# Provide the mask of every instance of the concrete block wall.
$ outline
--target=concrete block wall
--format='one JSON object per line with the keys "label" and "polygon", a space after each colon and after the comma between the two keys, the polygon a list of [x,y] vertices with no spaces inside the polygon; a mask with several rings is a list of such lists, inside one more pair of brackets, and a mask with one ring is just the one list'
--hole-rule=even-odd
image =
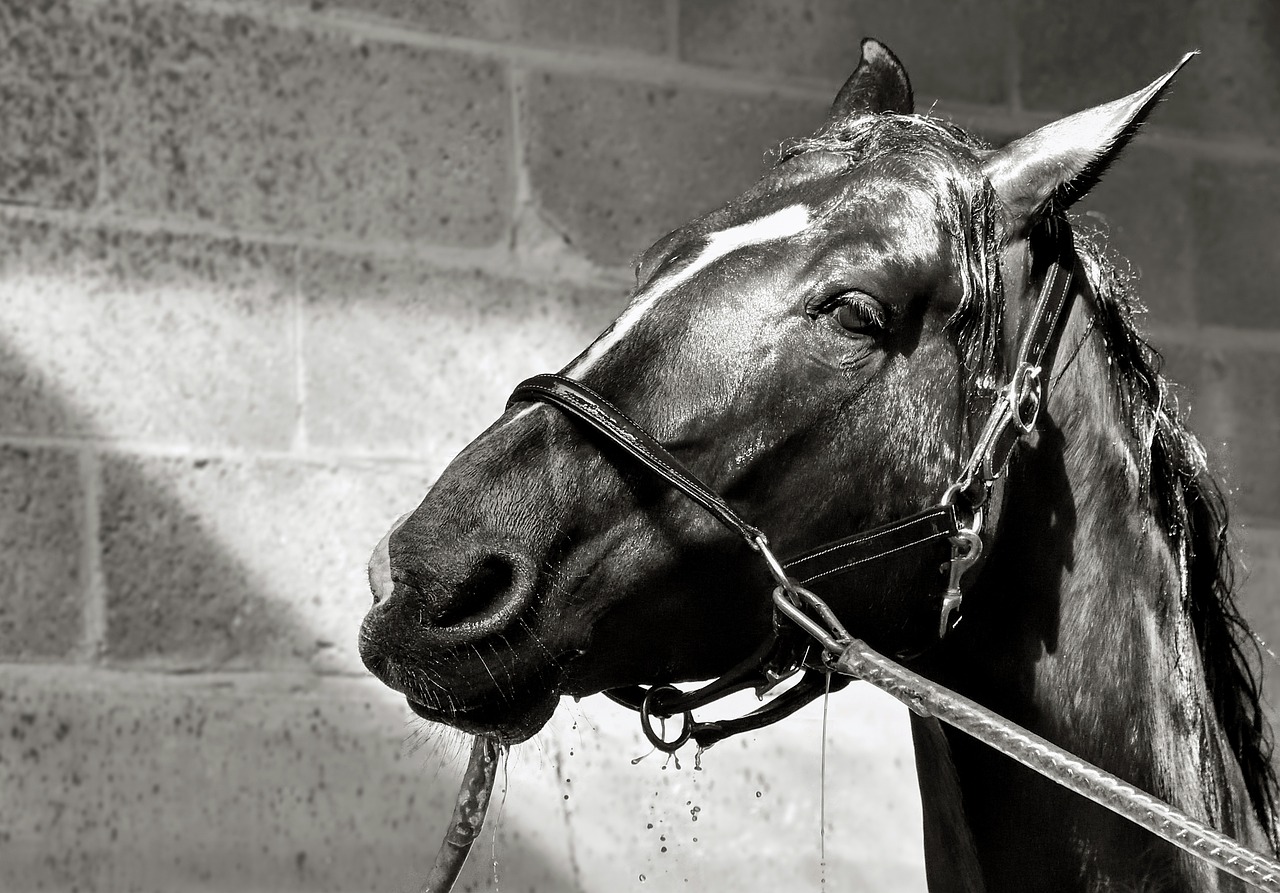
{"label": "concrete block wall", "polygon": [[[359,666],[354,635],[368,599],[362,563],[390,520],[413,506],[452,455],[497,414],[515,380],[566,363],[624,304],[632,255],[674,226],[738,193],[761,173],[766,150],[817,125],[868,33],[885,39],[908,63],[922,104],[1000,140],[1144,84],[1192,46],[1203,50],[1134,148],[1082,209],[1106,225],[1141,277],[1147,320],[1232,491],[1246,563],[1245,608],[1265,637],[1280,642],[1280,250],[1280,19],[1266,0],[1131,5],[853,0],[0,0],[0,890],[415,890],[433,855],[454,794],[464,743],[425,731]],[[818,886],[819,710],[707,754],[703,771],[648,757],[629,716],[589,700],[564,706],[549,730],[511,756],[506,795],[467,875],[466,888],[553,891]],[[885,698],[858,692],[832,700],[828,750],[827,889],[921,890],[923,877],[905,716]]]}

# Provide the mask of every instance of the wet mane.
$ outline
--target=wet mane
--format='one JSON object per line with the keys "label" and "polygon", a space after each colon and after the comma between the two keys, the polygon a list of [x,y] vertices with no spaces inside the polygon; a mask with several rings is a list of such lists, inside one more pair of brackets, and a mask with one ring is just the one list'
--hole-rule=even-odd
{"label": "wet mane", "polygon": [[[1162,359],[1140,334],[1133,318],[1141,308],[1129,277],[1118,272],[1098,234],[1077,233],[1076,250],[1096,298],[1091,308],[1114,370],[1111,380],[1132,438],[1145,492],[1152,498],[1156,515],[1183,567],[1183,599],[1193,626],[1213,707],[1241,770],[1253,808],[1274,849],[1280,849],[1276,807],[1280,789],[1272,762],[1273,740],[1262,711],[1257,644],[1236,603],[1234,564],[1228,542],[1227,508],[1220,487],[1208,468],[1204,448],[1183,420],[1167,379],[1162,374]],[[818,152],[836,156],[849,171],[865,165],[923,185],[937,195],[939,215],[963,268],[964,298],[949,324],[973,383],[1000,379],[1003,368],[1001,337],[1004,300],[999,271],[999,203],[978,164],[990,147],[949,123],[923,115],[863,115],[828,124],[812,136],[783,144],[776,157],[779,166],[800,155]]]}
{"label": "wet mane", "polygon": [[1228,511],[1221,489],[1208,467],[1205,450],[1183,420],[1169,383],[1162,373],[1163,357],[1139,334],[1133,315],[1142,309],[1128,276],[1122,275],[1108,257],[1100,236],[1087,233],[1077,236],[1077,252],[1097,299],[1093,309],[1115,371],[1113,382],[1137,450],[1137,459],[1147,489],[1154,498],[1158,521],[1167,529],[1171,543],[1184,564],[1183,596],[1195,633],[1214,709],[1238,761],[1254,810],[1274,849],[1280,848],[1277,808],[1278,782],[1272,762],[1273,740],[1261,706],[1261,673],[1256,668],[1259,647],[1235,599],[1235,567],[1228,538]]}

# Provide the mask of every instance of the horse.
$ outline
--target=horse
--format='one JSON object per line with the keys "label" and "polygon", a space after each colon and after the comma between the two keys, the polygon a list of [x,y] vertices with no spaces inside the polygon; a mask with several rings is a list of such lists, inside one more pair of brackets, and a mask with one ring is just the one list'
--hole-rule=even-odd
{"label": "horse", "polygon": [[[512,746],[545,725],[561,698],[647,686],[671,699],[672,683],[711,679],[763,661],[813,667],[789,626],[767,595],[777,577],[752,548],[671,482],[683,470],[767,534],[778,555],[812,557],[833,537],[886,528],[954,499],[976,532],[961,565],[904,541],[824,583],[822,595],[839,622],[878,649],[1251,846],[1276,853],[1277,786],[1248,632],[1233,600],[1225,502],[1132,315],[1137,298],[1100,241],[1074,232],[1067,211],[1103,177],[1169,88],[1177,68],[1135,93],[1048,124],[1000,148],[916,109],[906,69],[887,47],[871,39],[818,131],[783,145],[763,179],[737,198],[665,236],[638,257],[635,290],[626,310],[551,383],[596,396],[638,439],[652,433],[673,474],[637,463],[633,451],[527,387],[449,466],[415,510],[394,524],[370,560],[371,606],[359,632],[363,662],[419,715]],[[912,715],[930,891],[1235,890],[1240,883],[930,718]],[[1015,365],[1051,265],[1066,269],[1062,312],[1048,324],[1057,345],[1041,365]],[[976,485],[970,455],[1010,377],[1016,438]]]}

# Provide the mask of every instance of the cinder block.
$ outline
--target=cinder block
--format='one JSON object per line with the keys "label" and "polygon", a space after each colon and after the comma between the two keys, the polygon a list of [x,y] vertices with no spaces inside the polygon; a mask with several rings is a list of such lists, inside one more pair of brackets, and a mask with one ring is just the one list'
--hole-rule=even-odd
{"label": "cinder block", "polygon": [[765,172],[766,155],[784,139],[807,135],[824,121],[827,104],[718,93],[694,88],[666,87],[546,73],[530,78],[525,114],[528,125],[527,158],[532,186],[541,207],[573,243],[592,260],[603,265],[623,265],[663,234],[714,208],[748,188]]}
{"label": "cinder block", "polygon": [[429,479],[421,470],[406,466],[322,466],[282,460],[196,460],[104,456],[101,520],[102,563],[107,592],[107,656],[112,661],[163,667],[306,668],[327,672],[363,672],[355,646],[360,622],[370,602],[366,571],[367,556],[396,517],[416,506],[428,489]]}
{"label": "cinder block", "polygon": [[1280,451],[1275,447],[1280,441],[1280,353],[1249,349],[1213,350],[1207,354],[1204,381],[1206,396],[1214,405],[1216,439],[1225,442],[1228,466],[1227,476],[1239,514],[1258,521],[1280,521]]}
{"label": "cinder block", "polygon": [[903,3],[892,0],[867,0],[851,3],[840,0],[808,0],[799,4],[775,0],[700,0],[680,5],[681,53],[689,61],[762,73],[815,77],[830,83],[832,97],[857,65],[862,37],[875,37],[890,47],[905,64],[918,97],[995,104],[1008,103],[1008,16],[1002,6],[978,0]]}
{"label": "cinder block", "polygon": [[1280,528],[1250,526],[1243,531],[1243,536],[1239,538],[1237,556],[1243,569],[1237,581],[1240,587],[1239,602],[1243,614],[1261,640],[1264,696],[1272,709],[1271,722],[1280,724],[1280,599],[1275,596],[1280,590]]}
{"label": "cinder block", "polygon": [[331,12],[342,17],[369,15],[437,33],[488,40],[549,46],[569,46],[592,50],[633,50],[648,53],[663,53],[667,45],[666,5],[661,0],[639,3],[628,0],[500,0],[481,3],[451,0],[423,3],[413,0],[293,0],[318,12]]}
{"label": "cinder block", "polygon": [[97,184],[97,172],[91,89],[93,44],[82,14],[69,2],[7,3],[0,10],[0,46],[5,47],[0,62],[0,156],[0,196],[6,201],[50,207],[86,208],[93,203]]}
{"label": "cinder block", "polygon": [[105,39],[100,97],[105,199],[120,211],[207,220],[229,227],[325,237],[480,245],[492,243],[506,231],[511,201],[510,104],[501,65],[454,52],[423,50],[300,30],[283,30],[243,16],[203,14],[181,4],[139,6],[113,2],[102,12],[99,27]]}
{"label": "cinder block", "polygon": [[1103,233],[1119,269],[1133,275],[1135,290],[1151,313],[1142,320],[1144,325],[1166,326],[1188,323],[1195,319],[1189,203],[1190,164],[1172,154],[1138,145],[1130,149],[1108,170],[1101,181],[1076,208],[1086,225]]}
{"label": "cinder block", "polygon": [[297,415],[291,276],[288,251],[239,243],[160,235],[140,236],[93,230],[63,229],[51,225],[0,221],[6,253],[0,263],[0,431],[42,435],[78,435],[212,445],[287,447],[292,441]]}
{"label": "cinder block", "polygon": [[[392,891],[417,889],[424,880],[453,807],[461,772],[457,753],[467,747],[455,733],[441,737],[410,717],[401,700],[374,680],[326,680],[255,676],[183,677],[6,668],[0,675],[0,787],[6,794],[0,817],[0,886],[6,891],[52,890],[129,891]],[[497,857],[503,889],[572,890],[559,807],[518,773],[502,778],[510,793],[496,802],[458,890],[492,889],[493,858]],[[544,808],[554,821],[539,823],[529,815]]]}
{"label": "cinder block", "polygon": [[[1063,4],[1050,0],[1030,0],[1012,5],[1020,46],[1019,70],[1021,99],[1026,108],[1067,113],[1112,100],[1139,89],[1173,66],[1187,50],[1197,47],[1195,20],[1198,0],[1173,0],[1156,8],[1147,4],[1121,4],[1099,0]],[[1194,67],[1198,62],[1180,76],[1172,99],[1156,110],[1153,119],[1162,124],[1173,124],[1172,106],[1189,105],[1186,82],[1195,77]]]}
{"label": "cinder block", "polygon": [[1275,285],[1280,277],[1280,252],[1276,252],[1276,235],[1280,230],[1280,164],[1266,163],[1239,164],[1224,162],[1200,161],[1193,170],[1191,216],[1195,262],[1194,284],[1201,321],[1252,329],[1280,329],[1280,306]]}
{"label": "cinder block", "polygon": [[6,660],[68,656],[82,641],[86,576],[83,557],[85,507],[76,454],[54,449],[0,447],[0,655]]}
{"label": "cinder block", "polygon": [[306,429],[313,445],[413,456],[437,472],[463,447],[501,414],[510,389],[527,375],[559,369],[580,352],[625,306],[624,291],[553,282],[533,283],[476,271],[444,271],[413,263],[318,254],[303,257],[305,304]]}
{"label": "cinder block", "polygon": [[1168,101],[1157,110],[1152,120],[1161,125],[1192,129],[1212,138],[1236,135],[1273,140],[1280,136],[1280,79],[1276,75],[1275,59],[1280,51],[1280,30],[1276,26],[1273,6],[1264,2],[1219,3],[1212,0],[1173,0],[1159,5],[1110,3],[1100,0],[1063,4],[1048,0],[1015,4],[1021,50],[1021,94],[1027,108],[1068,112],[1114,99],[1138,89],[1175,65],[1184,53],[1198,48],[1202,53],[1179,75]]}
{"label": "cinder block", "polygon": [[1224,4],[1208,0],[1197,0],[1195,29],[1182,50],[1200,49],[1203,53],[1188,66],[1187,91],[1189,103],[1170,103],[1169,120],[1213,138],[1235,135],[1273,143],[1280,138],[1280,67],[1280,28],[1275,5],[1264,0]]}

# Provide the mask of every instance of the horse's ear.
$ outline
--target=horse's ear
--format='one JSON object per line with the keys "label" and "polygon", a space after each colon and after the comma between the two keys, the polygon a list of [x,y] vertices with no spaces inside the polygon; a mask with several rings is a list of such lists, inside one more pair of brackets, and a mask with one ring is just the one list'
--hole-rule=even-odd
{"label": "horse's ear", "polygon": [[1043,127],[992,153],[983,163],[983,170],[1002,200],[1014,229],[1026,229],[1044,211],[1051,207],[1064,210],[1088,192],[1098,181],[1108,166],[1116,159],[1164,93],[1179,70],[1195,55],[1195,51],[1186,54],[1174,68],[1143,89],[1121,99],[1083,111]]}
{"label": "horse's ear", "polygon": [[884,112],[911,114],[914,108],[913,93],[905,68],[895,55],[883,44],[872,38],[862,40],[859,64],[839,92],[832,105],[831,116],[832,120],[842,120],[849,117]]}

